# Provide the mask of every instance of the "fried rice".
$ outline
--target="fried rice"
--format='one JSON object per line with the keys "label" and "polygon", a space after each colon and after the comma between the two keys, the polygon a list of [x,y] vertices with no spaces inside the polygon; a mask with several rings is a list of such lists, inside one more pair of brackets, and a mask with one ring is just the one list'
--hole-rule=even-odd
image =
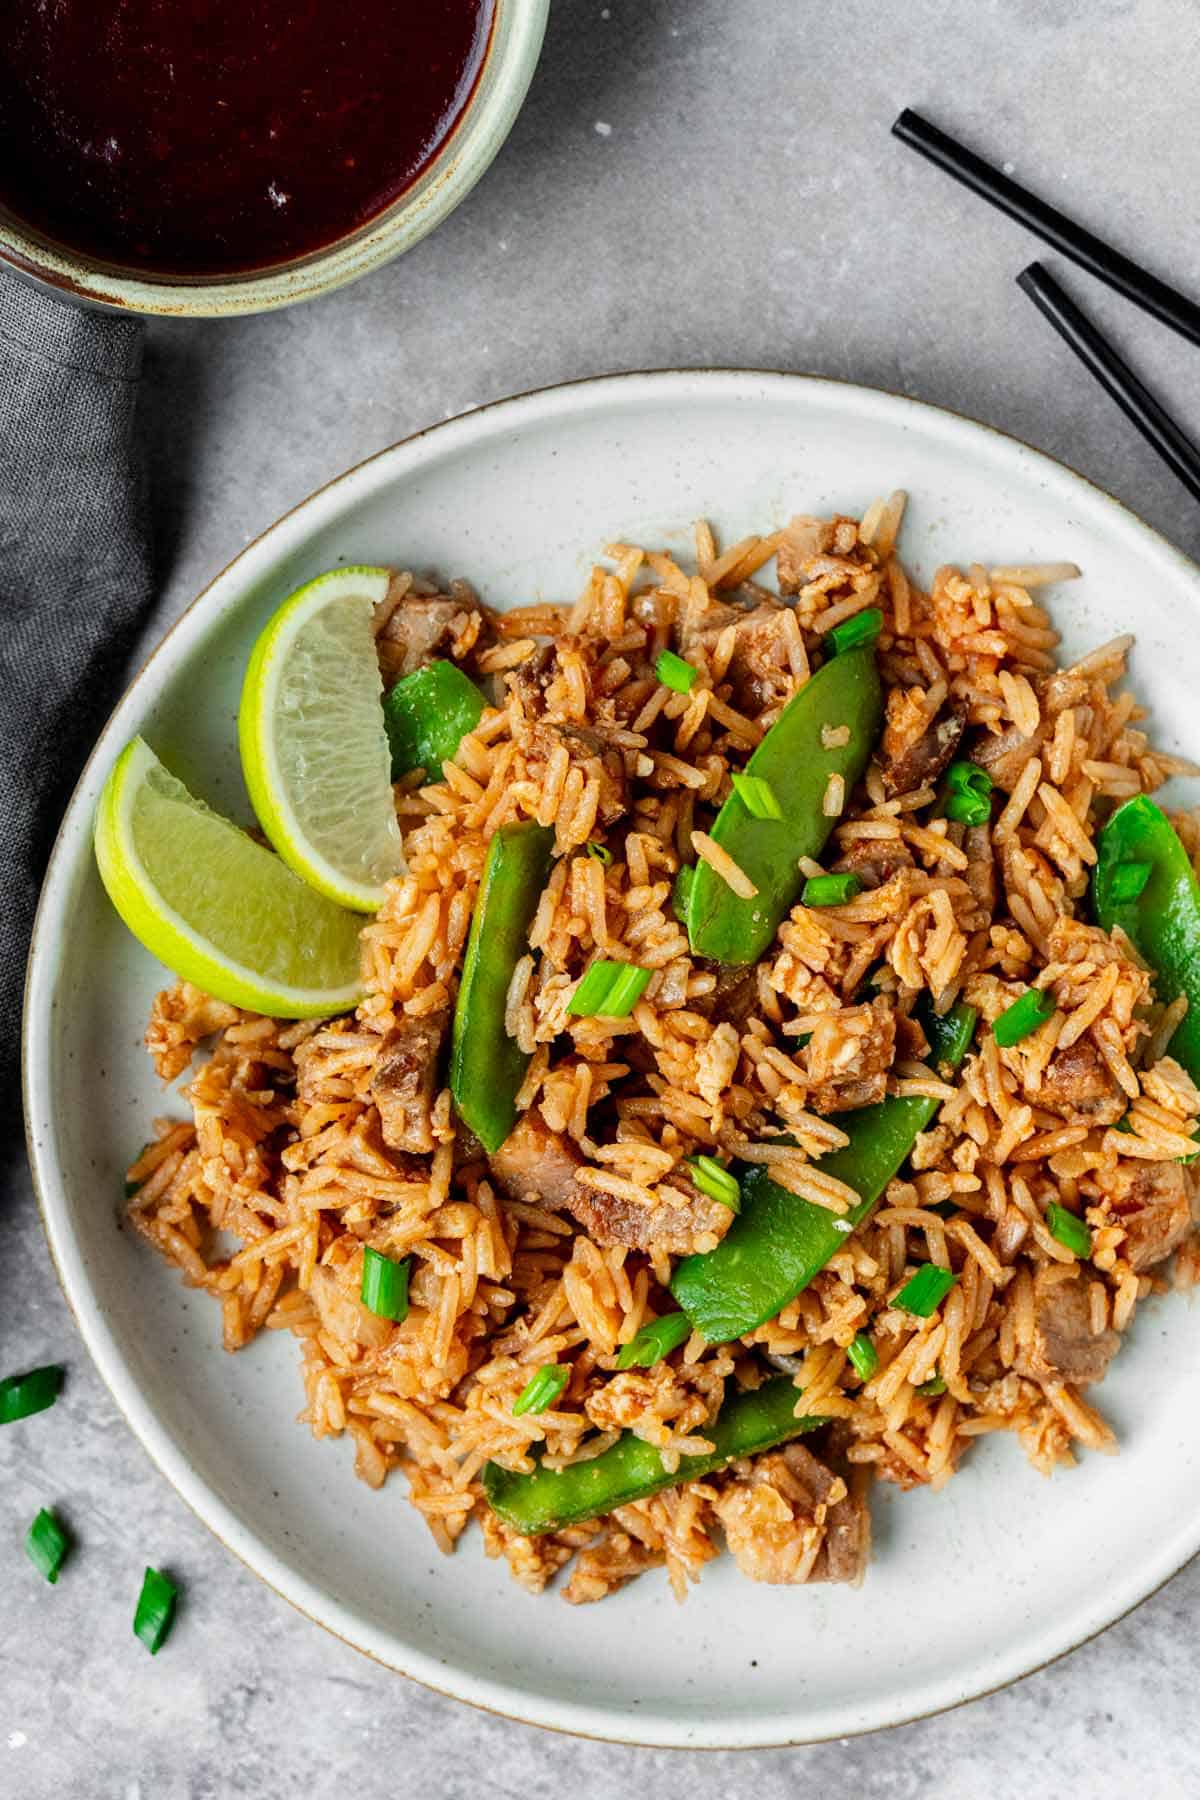
{"label": "fried rice", "polygon": [[[1096,830],[1115,804],[1187,768],[1151,748],[1124,680],[1129,636],[1062,668],[1040,589],[1078,573],[1069,566],[939,568],[926,592],[897,557],[903,494],[853,517],[806,518],[723,549],[700,523],[690,564],[659,550],[612,544],[576,603],[490,611],[463,582],[445,589],[399,574],[375,620],[385,680],[446,655],[491,689],[492,703],[437,780],[396,786],[407,866],[361,934],[365,997],[353,1016],[299,1024],[252,1016],[181,983],[157,997],[146,1040],[161,1078],[175,1083],[196,1057],[185,1119],[167,1118],[129,1172],[133,1226],[221,1307],[224,1348],[239,1352],[263,1330],[290,1332],[300,1343],[305,1421],[316,1438],[350,1436],[358,1475],[377,1488],[398,1468],[439,1547],[449,1552],[472,1519],[525,1588],[538,1592],[571,1562],[561,1593],[573,1603],[599,1599],[662,1564],[678,1597],[725,1544],[751,1579],[859,1579],[867,1558],[869,1482],[942,1487],[976,1437],[1010,1431],[1042,1473],[1116,1443],[1092,1395],[1144,1298],[1198,1277],[1190,1156],[1200,1093],[1165,1049],[1186,1002],[1164,1006],[1130,941],[1090,924],[1086,896]],[[707,831],[731,778],[820,661],[826,632],[868,606],[883,609],[884,738],[855,791],[830,782],[823,809],[836,822],[817,873],[854,870],[863,890],[842,906],[793,908],[758,966],[730,973],[693,955],[670,898],[679,867],[701,858],[737,893],[749,880]],[[764,1165],[784,1188],[841,1216],[858,1195],[820,1170],[820,1155],[843,1141],[838,1113],[891,1095],[925,1095],[941,1108],[874,1212],[780,1315],[730,1345],[692,1338],[656,1366],[617,1371],[616,1356],[646,1322],[674,1307],[665,1289],[678,1255],[713,1247],[732,1216],[699,1201],[685,1162],[696,1151]],[[518,1126],[570,1160],[577,1204],[484,1152],[456,1120],[438,1062],[486,849],[500,825],[530,818],[554,829],[556,859],[507,994],[506,1029],[529,1057]],[[522,1537],[486,1505],[483,1466],[565,1468],[632,1432],[659,1450],[665,1471],[707,1448],[706,1428],[727,1395],[786,1369],[824,1431],[548,1536]],[[654,972],[629,1018],[575,1017],[566,1008],[583,970],[597,954]],[[988,826],[937,817],[936,786],[949,745],[986,767],[1002,802]],[[915,1004],[944,1013],[961,999],[980,1014],[972,1049],[953,1080],[929,1065]],[[400,1325],[373,1315],[359,1299],[364,1246],[412,1261],[410,1312]],[[987,1027],[1032,983],[1054,997],[1050,1019],[1009,1049]],[[944,1305],[924,1319],[894,1304],[903,1283],[926,1262],[958,1274]],[[548,1412],[513,1416],[513,1404],[536,1368],[566,1364],[570,1383]],[[1047,1227],[1052,1201],[1087,1221],[1093,1253],[1082,1262]],[[656,680],[655,658],[670,647],[700,671],[687,695]],[[879,1366],[863,1381],[846,1353],[858,1333],[871,1334]],[[1200,850],[1200,825],[1175,818],[1190,853]]]}

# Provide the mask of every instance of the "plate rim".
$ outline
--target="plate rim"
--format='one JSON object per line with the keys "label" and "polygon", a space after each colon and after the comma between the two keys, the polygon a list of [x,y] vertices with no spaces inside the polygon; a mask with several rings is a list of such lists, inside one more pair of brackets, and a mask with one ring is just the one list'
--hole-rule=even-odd
{"label": "plate rim", "polygon": [[1200,610],[1200,566],[1124,502],[1064,461],[972,415],[871,384],[777,369],[705,365],[624,371],[563,381],[504,396],[407,434],[333,476],[275,518],[207,581],[130,674],[79,774],[54,838],[40,890],[27,962],[22,1017],[21,1069],[26,1145],[38,1211],[55,1274],[86,1349],[135,1438],[179,1497],[227,1550],[303,1616],[375,1662],[437,1693],[514,1722],[599,1741],[646,1747],[709,1750],[795,1747],[881,1731],[935,1716],[1001,1690],[1069,1655],[1136,1610],[1200,1555],[1200,1518],[1168,1539],[1151,1568],[1129,1584],[1115,1613],[1104,1603],[1076,1612],[1068,1636],[1032,1663],[1012,1651],[989,1669],[982,1684],[963,1689],[949,1677],[925,1681],[925,1700],[914,1707],[826,1710],[822,1728],[796,1730],[799,1720],[780,1713],[778,1729],[763,1737],[761,1721],[725,1718],[718,1724],[664,1711],[636,1715],[637,1736],[616,1729],[617,1709],[543,1695],[487,1675],[456,1669],[412,1643],[384,1648],[384,1634],[290,1565],[199,1476],[143,1394],[107,1323],[70,1228],[65,1185],[49,1144],[43,1150],[38,1131],[49,1123],[52,990],[56,964],[51,913],[60,915],[91,846],[90,820],[81,809],[97,770],[143,683],[219,600],[214,616],[235,606],[289,526],[303,518],[311,531],[338,510],[346,492],[392,475],[402,480],[418,469],[426,439],[443,453],[493,438],[515,424],[593,409],[642,385],[652,394],[691,387],[734,392],[749,381],[786,390],[801,387],[851,413],[858,407],[913,415],[944,435],[984,438],[1031,462],[1064,494],[1079,490],[1115,515],[1117,524],[1194,588]]}

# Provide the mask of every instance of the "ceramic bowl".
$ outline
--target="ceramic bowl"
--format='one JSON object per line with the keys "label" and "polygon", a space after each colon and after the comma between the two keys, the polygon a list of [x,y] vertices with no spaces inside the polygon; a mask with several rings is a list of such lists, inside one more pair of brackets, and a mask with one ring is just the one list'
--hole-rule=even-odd
{"label": "ceramic bowl", "polygon": [[117,1223],[123,1170],[157,1114],[184,1110],[155,1080],[140,1042],[150,1001],[166,975],[127,934],[108,905],[93,864],[89,832],[98,791],[122,744],[141,731],[175,771],[222,811],[248,819],[233,722],[246,655],[263,621],[292,587],[341,560],[384,561],[470,577],[493,606],[574,597],[601,547],[617,538],[689,551],[691,521],[706,515],[726,540],[779,525],[794,511],[858,513],[875,495],[902,485],[912,493],[902,551],[923,578],[943,561],[1074,559],[1085,575],[1052,596],[1069,655],[1135,628],[1134,680],[1165,746],[1196,753],[1200,572],[1119,504],[1065,468],[989,429],[911,401],[825,381],[765,374],[698,372],[617,377],[538,393],[478,410],[397,445],[331,483],[246,548],[177,624],[121,701],[84,774],[57,841],[38,916],[28,987],[25,1059],[30,1143],[51,1248],[89,1348],[131,1425],[170,1481],[227,1545],[291,1602],[376,1658],[445,1692],[540,1725],[650,1744],[725,1747],[837,1737],[926,1714],[1007,1682],[1085,1640],[1159,1585],[1200,1547],[1200,1339],[1194,1311],[1179,1297],[1148,1302],[1100,1394],[1123,1448],[1047,1480],[1033,1472],[1013,1439],[985,1439],[942,1493],[876,1491],[874,1558],[862,1589],[756,1587],[721,1557],[680,1608],[657,1572],[596,1607],[522,1593],[468,1531],[453,1558],[440,1557],[397,1477],[377,1494],[354,1479],[348,1443],[315,1443],[295,1419],[301,1396],[296,1343],[274,1334],[233,1357],[221,1352],[219,1313]]}
{"label": "ceramic bowl", "polygon": [[325,294],[374,270],[410,248],[447,217],[485,172],[511,130],[538,62],[550,0],[497,0],[488,50],[472,96],[451,133],[412,186],[370,223],[319,251],[279,266],[228,276],[166,277],[124,270],[52,242],[0,208],[0,263],[82,302],[108,309],[182,317],[227,316],[271,310]]}

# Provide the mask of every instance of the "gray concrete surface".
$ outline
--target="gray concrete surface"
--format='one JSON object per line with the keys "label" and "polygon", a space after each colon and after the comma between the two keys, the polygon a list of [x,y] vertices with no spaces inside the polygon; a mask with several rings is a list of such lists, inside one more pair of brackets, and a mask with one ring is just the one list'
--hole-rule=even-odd
{"label": "gray concrete surface", "polygon": [[[599,371],[673,364],[768,365],[871,382],[972,413],[1060,455],[1129,502],[1184,549],[1200,553],[1200,513],[1041,324],[1011,278],[1035,250],[1031,241],[893,143],[887,126],[904,103],[925,109],[1180,285],[1200,292],[1200,136],[1195,127],[1200,38],[1194,0],[641,0],[558,0],[528,105],[497,164],[449,223],[395,266],[323,303],[269,318],[153,329],[147,398],[162,571],[162,625],[260,528],[336,471],[413,429],[505,393]],[[854,1743],[743,1755],[677,1755],[569,1741],[469,1711],[388,1675],[289,1610],[211,1539],[148,1463],[92,1371],[49,1267],[26,1176],[13,1175],[0,1202],[0,1370],[62,1356],[71,1363],[71,1389],[53,1418],[0,1433],[4,1554],[0,1561],[0,1798],[12,1800],[224,1800],[224,1796],[522,1796],[690,1793],[698,1800],[779,1800],[803,1790],[877,1800],[1137,1794],[1149,1800],[1200,1793],[1193,1693],[1200,1676],[1200,1566],[1189,1569],[1127,1620],[1061,1664],[956,1713]],[[167,1658],[127,1655],[129,1596],[90,1564],[52,1591],[26,1572],[16,1543],[28,1515],[51,1494],[88,1544],[121,1545],[135,1564],[149,1546],[187,1577],[189,1602]],[[1159,390],[1200,432],[1200,355],[1081,276],[1066,278]]]}

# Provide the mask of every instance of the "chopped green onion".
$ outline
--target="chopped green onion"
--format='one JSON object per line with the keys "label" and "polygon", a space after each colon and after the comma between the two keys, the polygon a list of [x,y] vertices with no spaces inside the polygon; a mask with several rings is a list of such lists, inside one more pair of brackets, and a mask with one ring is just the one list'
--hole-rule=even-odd
{"label": "chopped green onion", "polygon": [[934,1397],[944,1394],[947,1388],[946,1381],[941,1376],[937,1376],[917,1385],[915,1392],[924,1397]]}
{"label": "chopped green onion", "polygon": [[32,1370],[25,1374],[11,1376],[0,1381],[0,1424],[11,1423],[45,1410],[54,1403],[62,1387],[65,1371],[61,1365],[49,1365]]}
{"label": "chopped green onion", "polygon": [[1050,1202],[1046,1211],[1046,1221],[1052,1236],[1079,1258],[1090,1258],[1092,1247],[1092,1233],[1084,1221],[1057,1202]]}
{"label": "chopped green onion", "polygon": [[991,815],[990,801],[966,790],[948,792],[942,811],[947,819],[973,827],[987,823]]}
{"label": "chopped green onion", "polygon": [[688,1159],[692,1172],[692,1178],[696,1187],[707,1196],[736,1213],[740,1210],[741,1198],[740,1184],[735,1176],[714,1157],[704,1154],[698,1154]]}
{"label": "chopped green onion", "polygon": [[1150,877],[1151,865],[1145,862],[1131,861],[1116,866],[1112,871],[1109,880],[1109,897],[1111,904],[1133,902],[1140,896]]}
{"label": "chopped green onion", "polygon": [[585,844],[586,854],[606,867],[611,865],[613,861],[612,852],[600,843],[590,840]]}
{"label": "chopped green onion", "polygon": [[1128,1134],[1134,1134],[1134,1128],[1130,1121],[1128,1113],[1126,1113],[1116,1123],[1113,1129]]}
{"label": "chopped green onion", "polygon": [[895,1305],[919,1317],[929,1317],[937,1308],[958,1279],[952,1271],[933,1264],[927,1264],[920,1267],[896,1296]]}
{"label": "chopped green onion", "polygon": [[854,899],[862,890],[861,879],[853,872],[839,872],[810,877],[806,880],[801,896],[803,905],[811,907],[826,907],[844,904]]}
{"label": "chopped green onion", "polygon": [[661,684],[675,691],[685,695],[689,693],[698,675],[697,668],[670,650],[663,650],[658,657],[655,666],[655,674]]}
{"label": "chopped green onion", "polygon": [[883,625],[883,614],[879,608],[868,608],[838,623],[827,635],[826,642],[835,656],[849,650],[873,644],[879,636]]}
{"label": "chopped green onion", "polygon": [[945,779],[949,790],[959,792],[971,792],[983,798],[989,797],[993,790],[992,778],[982,766],[968,760],[960,759],[951,763],[946,772]]}
{"label": "chopped green onion", "polygon": [[1031,988],[997,1017],[992,1026],[995,1042],[1002,1047],[1011,1047],[1039,1029],[1054,1014],[1055,1002],[1052,994],[1035,988]]}
{"label": "chopped green onion", "polygon": [[943,791],[944,797],[942,811],[947,818],[971,826],[977,826],[988,822],[991,812],[992,780],[985,769],[968,761],[960,760],[952,763],[946,773]]}
{"label": "chopped green onion", "polygon": [[148,1566],[145,1571],[133,1622],[133,1632],[152,1655],[157,1653],[168,1636],[174,1620],[178,1591],[176,1585],[160,1571]]}
{"label": "chopped green onion", "polygon": [[25,1547],[30,1560],[49,1583],[56,1583],[60,1569],[70,1547],[70,1540],[56,1515],[50,1509],[41,1509],[26,1534]]}
{"label": "chopped green onion", "polygon": [[397,1261],[367,1245],[364,1250],[360,1295],[363,1304],[376,1316],[397,1323],[402,1322],[407,1316],[409,1308],[408,1290],[411,1258]]}
{"label": "chopped green onion", "polygon": [[847,1349],[847,1355],[856,1373],[864,1383],[869,1381],[878,1368],[879,1362],[878,1352],[869,1337],[858,1332]]}
{"label": "chopped green onion", "polygon": [[598,960],[589,967],[580,981],[568,1004],[567,1013],[580,1017],[605,1017],[620,1018],[628,1016],[648,985],[652,972],[637,965],[609,960]]}
{"label": "chopped green onion", "polygon": [[636,1367],[648,1368],[657,1364],[689,1338],[692,1328],[686,1313],[679,1311],[664,1315],[642,1327],[631,1340],[622,1347],[617,1358],[618,1371]]}
{"label": "chopped green onion", "polygon": [[512,1405],[512,1415],[539,1414],[551,1407],[561,1396],[568,1384],[571,1372],[568,1365],[548,1364],[540,1367],[530,1379]]}
{"label": "chopped green onion", "polygon": [[763,778],[740,772],[731,775],[731,784],[734,792],[741,800],[752,817],[759,819],[770,819],[781,820],[783,816],[782,810],[769,782]]}

